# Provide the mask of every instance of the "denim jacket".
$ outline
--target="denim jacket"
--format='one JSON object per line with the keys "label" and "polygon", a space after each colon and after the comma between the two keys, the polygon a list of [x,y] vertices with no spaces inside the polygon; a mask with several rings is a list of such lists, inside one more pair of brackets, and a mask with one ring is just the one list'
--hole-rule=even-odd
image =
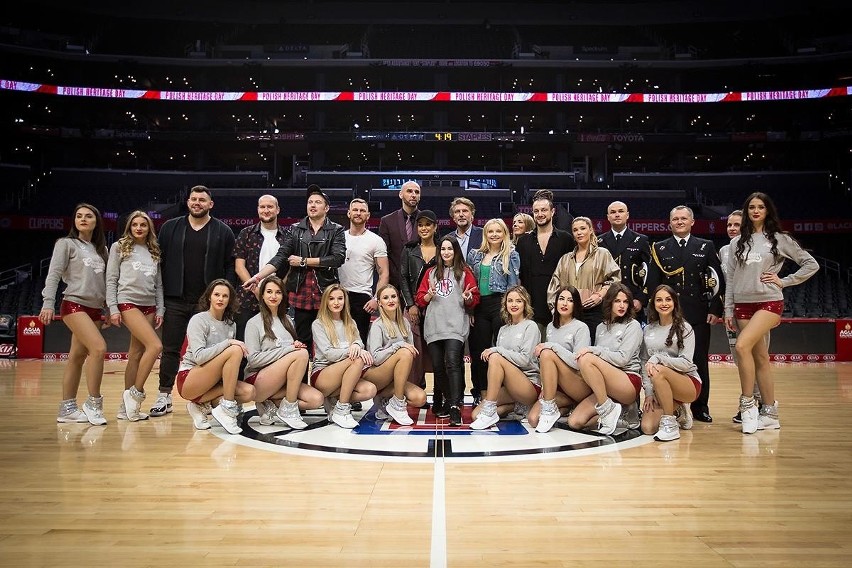
{"label": "denim jacket", "polygon": [[[489,288],[492,293],[504,293],[511,287],[520,283],[519,277],[520,263],[520,258],[518,253],[513,249],[509,256],[509,266],[508,275],[503,271],[502,258],[499,254],[492,259],[489,283]],[[477,282],[479,281],[481,263],[485,256],[485,253],[477,249],[468,252],[467,261],[472,270]]]}

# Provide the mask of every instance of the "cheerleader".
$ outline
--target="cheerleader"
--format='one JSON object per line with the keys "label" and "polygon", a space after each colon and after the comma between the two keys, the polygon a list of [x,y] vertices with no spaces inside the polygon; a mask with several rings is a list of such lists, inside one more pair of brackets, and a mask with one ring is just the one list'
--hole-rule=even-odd
{"label": "cheerleader", "polygon": [[[198,304],[199,312],[190,319],[187,328],[187,347],[179,366],[176,381],[178,393],[188,401],[187,410],[197,430],[210,429],[209,414],[230,434],[239,434],[242,430],[238,423],[241,403],[254,400],[255,390],[253,386],[238,379],[242,360],[248,354],[244,342],[235,339],[236,329],[234,318],[238,310],[234,287],[226,279],[215,279],[207,287]],[[211,402],[222,397],[216,408],[211,408]]]}
{"label": "cheerleader", "polygon": [[[103,309],[106,297],[105,270],[107,255],[102,218],[98,209],[89,204],[81,203],[74,208],[73,225],[67,237],[61,238],[55,243],[43,291],[43,306],[38,317],[45,326],[53,321],[57,289],[60,279],[67,284],[60,307],[60,316],[71,333],[71,343],[67,363],[63,371],[62,386],[62,397],[56,422],[88,422],[94,425],[103,425],[107,422],[103,415],[103,399],[100,392],[106,348],[106,343],[100,331]],[[86,368],[87,387],[89,395],[81,410],[77,405],[76,399],[84,364]]]}
{"label": "cheerleader", "polygon": [[[691,429],[693,422],[689,405],[699,396],[701,388],[701,380],[693,360],[695,345],[695,336],[690,324],[684,320],[676,291],[668,285],[658,285],[652,296],[648,310],[649,322],[644,331],[644,341],[641,358],[645,362],[643,380],[645,395],[641,425],[642,432],[649,435],[655,432],[654,438],[659,441],[671,441],[680,438],[679,429]],[[675,415],[676,405],[679,412]]]}
{"label": "cheerleader", "polygon": [[602,302],[604,321],[597,326],[594,346],[582,348],[576,354],[582,380],[593,393],[580,402],[569,417],[569,426],[582,429],[596,414],[598,418],[597,432],[608,435],[615,431],[622,406],[636,403],[642,384],[641,374],[640,350],[643,338],[641,325],[633,316],[633,297],[629,288],[619,281],[610,286]]}
{"label": "cheerleader", "polygon": [[404,316],[399,295],[394,285],[387,284],[377,291],[379,306],[379,318],[374,321],[370,327],[367,344],[369,351],[373,358],[373,366],[364,373],[364,379],[374,384],[378,392],[374,401],[377,405],[376,417],[381,420],[389,417],[401,425],[412,425],[413,421],[407,410],[408,404],[418,408],[426,403],[426,395],[423,389],[407,380],[414,360],[419,354],[413,343],[413,333],[410,325]]}
{"label": "cheerleader", "polygon": [[579,374],[579,368],[575,354],[581,349],[590,345],[591,340],[588,326],[582,320],[582,306],[579,291],[570,285],[556,290],[556,302],[552,321],[548,325],[546,331],[546,341],[537,345],[534,352],[539,359],[542,389],[541,396],[528,413],[528,422],[540,433],[547,433],[559,419],[570,407],[591,394],[591,390]]}
{"label": "cheerleader", "polygon": [[[781,223],[774,204],[766,193],[755,192],[746,199],[740,235],[732,239],[726,270],[728,278],[725,299],[725,324],[728,331],[738,331],[736,343],[736,361],[742,389],[739,406],[743,433],[753,433],[758,430],[781,428],[769,361],[767,333],[780,324],[783,307],[783,288],[804,282],[816,273],[819,267],[815,259],[808,253],[789,235],[781,230]],[[800,265],[796,272],[781,279],[778,275],[786,258]],[[758,410],[753,391],[755,379],[758,383],[763,402]]]}
{"label": "cheerleader", "polygon": [[321,298],[317,319],[311,323],[315,349],[314,364],[309,383],[319,390],[325,398],[325,407],[329,420],[342,428],[351,429],[358,425],[351,413],[351,402],[368,400],[376,396],[376,387],[371,383],[362,379],[363,374],[373,363],[372,355],[365,349],[356,325],[350,314],[347,292],[338,284],[332,284],[326,287]]}
{"label": "cheerleader", "polygon": [[163,297],[162,276],[159,265],[160,250],[152,220],[145,212],[136,210],[128,217],[122,237],[111,246],[106,271],[106,302],[110,312],[110,322],[115,326],[126,325],[131,335],[124,377],[125,388],[117,418],[135,421],[147,419],[148,415],[139,411],[146,396],[144,386],[162,350],[162,344],[155,330],[161,327],[165,310]]}
{"label": "cheerleader", "polygon": [[479,301],[479,292],[474,276],[462,257],[461,249],[455,237],[447,234],[439,242],[439,262],[427,272],[420,285],[415,299],[418,306],[426,311],[423,334],[431,355],[437,392],[443,393],[445,408],[436,408],[433,413],[440,415],[446,412],[452,425],[462,425],[461,410],[465,380],[463,356],[464,344],[470,329],[469,311],[474,309]]}
{"label": "cheerleader", "polygon": [[482,360],[488,362],[488,386],[483,402],[471,413],[474,420],[470,427],[475,430],[482,430],[495,424],[515,407],[521,405],[524,410],[522,414],[535,402],[541,391],[541,384],[538,359],[534,354],[534,348],[541,342],[541,334],[538,325],[532,318],[533,311],[529,294],[523,286],[517,285],[510,288],[503,297],[501,304],[501,315],[505,324],[499,331],[495,346],[482,352]]}
{"label": "cheerleader", "polygon": [[301,419],[300,410],[316,409],[324,403],[322,393],[313,387],[302,382],[309,363],[309,356],[306,344],[296,339],[297,335],[293,324],[288,316],[283,283],[277,276],[273,275],[264,279],[259,286],[259,313],[247,322],[245,330],[245,342],[248,353],[244,381],[254,386],[256,407],[262,425],[286,425],[299,431],[308,425]]}

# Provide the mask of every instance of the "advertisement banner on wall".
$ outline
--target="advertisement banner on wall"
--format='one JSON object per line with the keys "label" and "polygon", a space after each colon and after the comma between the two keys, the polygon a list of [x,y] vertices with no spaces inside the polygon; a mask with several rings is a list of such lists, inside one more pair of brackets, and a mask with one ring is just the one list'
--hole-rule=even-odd
{"label": "advertisement banner on wall", "polygon": [[17,339],[18,351],[17,358],[42,358],[44,331],[44,326],[37,316],[21,316],[18,318]]}
{"label": "advertisement banner on wall", "polygon": [[836,322],[836,353],[837,361],[852,361],[852,319],[838,319]]}

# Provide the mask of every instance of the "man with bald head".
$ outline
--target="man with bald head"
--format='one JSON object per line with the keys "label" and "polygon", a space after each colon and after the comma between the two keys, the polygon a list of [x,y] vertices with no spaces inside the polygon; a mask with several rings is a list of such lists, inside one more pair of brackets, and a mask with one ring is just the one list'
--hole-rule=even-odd
{"label": "man with bald head", "polygon": [[630,289],[633,294],[634,309],[640,322],[645,320],[644,308],[647,304],[648,292],[646,288],[647,273],[650,260],[650,249],[649,240],[647,236],[635,232],[628,227],[629,212],[626,203],[616,200],[607,207],[607,218],[610,224],[610,230],[599,235],[599,246],[607,248],[620,268],[622,282]]}
{"label": "man with bald head", "polygon": [[407,181],[401,187],[399,194],[401,201],[401,208],[382,217],[379,226],[379,236],[385,241],[389,260],[390,274],[390,282],[399,290],[400,284],[400,262],[403,248],[405,243],[418,238],[415,221],[421,196],[421,187],[416,181]]}
{"label": "man with bald head", "polygon": [[[275,256],[285,239],[285,231],[279,226],[278,218],[280,211],[278,200],[274,196],[266,194],[258,198],[257,211],[259,222],[241,230],[237,238],[234,251],[235,259],[235,270],[240,283],[245,283]],[[237,339],[242,340],[244,336],[245,323],[259,312],[258,300],[253,292],[238,286],[237,297],[240,303],[240,309],[236,316],[237,332]]]}

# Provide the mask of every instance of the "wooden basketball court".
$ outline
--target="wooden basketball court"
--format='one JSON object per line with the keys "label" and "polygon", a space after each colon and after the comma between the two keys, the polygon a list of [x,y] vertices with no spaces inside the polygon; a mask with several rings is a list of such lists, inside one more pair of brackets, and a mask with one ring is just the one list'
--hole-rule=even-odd
{"label": "wooden basketball court", "polygon": [[[648,444],[591,455],[514,462],[474,461],[460,464],[437,457],[417,463],[352,460],[288,455],[233,443],[221,432],[196,431],[176,394],[174,414],[134,424],[114,419],[122,388],[123,363],[107,362],[104,384],[106,427],[55,423],[63,362],[0,360],[0,457],[1,469],[0,563],[4,566],[373,566],[848,566],[852,557],[852,441],[846,432],[852,422],[852,364],[777,364],[775,368],[783,429],[744,437],[731,422],[738,396],[736,370],[729,364],[711,365],[713,425],[700,424],[676,442]],[[149,380],[148,392],[156,392],[156,373]]]}

